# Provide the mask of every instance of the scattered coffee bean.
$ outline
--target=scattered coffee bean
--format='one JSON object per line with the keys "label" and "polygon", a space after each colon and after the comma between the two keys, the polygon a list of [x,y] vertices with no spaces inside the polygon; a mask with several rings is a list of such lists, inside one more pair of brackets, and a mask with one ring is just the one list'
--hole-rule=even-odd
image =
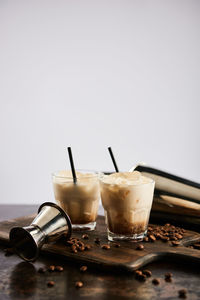
{"label": "scattered coffee bean", "polygon": [[89,239],[89,238],[88,234],[83,234],[82,237],[84,239]]}
{"label": "scattered coffee bean", "polygon": [[142,275],[142,271],[140,270],[136,270],[135,273],[137,275]]}
{"label": "scattered coffee bean", "polygon": [[45,273],[45,269],[42,267],[41,266],[38,270],[38,273],[42,273],[40,274]]}
{"label": "scattered coffee bean", "polygon": [[77,250],[76,247],[77,249],[77,245],[73,244],[71,247],[71,249],[72,251]]}
{"label": "scattered coffee bean", "polygon": [[174,241],[178,241],[182,239],[183,237],[183,235],[186,231],[183,229],[179,227],[175,227],[175,226],[168,223],[163,226],[157,226],[153,225],[148,227],[148,231],[147,235],[148,239],[144,237],[144,241],[149,241],[154,242],[161,239],[163,242]]}
{"label": "scattered coffee bean", "polygon": [[89,250],[93,247],[91,245],[87,244],[85,246],[85,250]]}
{"label": "scattered coffee bean", "polygon": [[165,278],[165,281],[168,282],[172,282],[172,278],[171,277],[169,278]]}
{"label": "scattered coffee bean", "polygon": [[159,279],[155,278],[152,280],[152,283],[155,285],[159,285],[160,283]]}
{"label": "scattered coffee bean", "polygon": [[49,265],[48,271],[51,272],[55,271],[55,267],[56,266],[52,265],[50,267]]}
{"label": "scattered coffee bean", "polygon": [[83,282],[79,281],[78,280],[75,284],[75,285],[77,288],[81,288],[83,286]]}
{"label": "scattered coffee bean", "polygon": [[140,245],[137,245],[136,250],[144,250],[144,246],[142,244],[138,244]]}
{"label": "scattered coffee bean", "polygon": [[106,244],[102,245],[101,248],[105,250],[109,250],[110,249],[110,245]]}
{"label": "scattered coffee bean", "polygon": [[80,266],[80,271],[83,272],[85,272],[87,270],[87,266],[82,266],[81,268]]}
{"label": "scattered coffee bean", "polygon": [[69,240],[69,241],[66,242],[68,246],[69,244],[70,246],[74,244],[74,242]]}
{"label": "scattered coffee bean", "polygon": [[170,238],[166,236],[161,236],[161,240],[164,242],[166,242],[170,240]]}
{"label": "scattered coffee bean", "polygon": [[145,274],[144,275],[142,271],[138,270],[136,270],[135,273],[135,278],[140,281],[145,281],[147,276]]}
{"label": "scattered coffee bean", "polygon": [[168,272],[169,273],[165,273],[165,279],[170,278],[172,277],[172,273]]}
{"label": "scattered coffee bean", "polygon": [[77,246],[76,245],[72,245],[71,247],[71,251],[74,253],[77,253]]}
{"label": "scattered coffee bean", "polygon": [[117,243],[116,243],[113,245],[117,248],[119,248],[121,245]]}
{"label": "scattered coffee bean", "polygon": [[165,281],[168,282],[172,282],[172,273],[166,273],[165,276]]}
{"label": "scattered coffee bean", "polygon": [[180,242],[178,241],[173,241],[171,242],[172,246],[179,246],[180,244]]}
{"label": "scattered coffee bean", "polygon": [[143,270],[143,272],[142,270],[143,274],[147,276],[147,277],[151,277],[152,276],[152,272],[149,270]]}
{"label": "scattered coffee bean", "polygon": [[48,281],[47,284],[48,287],[53,287],[55,284],[55,282],[53,281]]}
{"label": "scattered coffee bean", "polygon": [[79,246],[78,245],[77,250],[83,252],[85,250],[85,246]]}
{"label": "scattered coffee bean", "polygon": [[62,272],[64,270],[62,266],[56,266],[55,269],[55,271]]}
{"label": "scattered coffee bean", "polygon": [[182,289],[178,291],[179,297],[180,298],[187,298],[187,290],[186,289]]}
{"label": "scattered coffee bean", "polygon": [[97,244],[100,244],[100,239],[99,238],[95,238],[94,242]]}
{"label": "scattered coffee bean", "polygon": [[138,274],[137,276],[136,274],[136,279],[140,281],[146,281],[146,277],[148,277],[144,274]]}
{"label": "scattered coffee bean", "polygon": [[144,237],[143,241],[146,242],[150,241],[149,240],[149,238],[148,237]]}
{"label": "scattered coffee bean", "polygon": [[150,235],[149,237],[150,241],[155,242],[156,241],[156,237],[154,235]]}
{"label": "scattered coffee bean", "polygon": [[175,234],[176,238],[180,240],[181,239],[184,237],[180,234]]}

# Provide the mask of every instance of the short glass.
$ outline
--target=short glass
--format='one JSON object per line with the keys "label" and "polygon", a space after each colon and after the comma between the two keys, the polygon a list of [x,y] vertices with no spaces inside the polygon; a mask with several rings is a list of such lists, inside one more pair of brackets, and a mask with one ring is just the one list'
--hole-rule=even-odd
{"label": "short glass", "polygon": [[71,220],[73,230],[94,230],[96,226],[96,220],[98,212],[99,202],[100,198],[99,175],[95,172],[80,170],[76,171],[77,178],[77,182],[75,184],[71,175],[71,171],[62,171],[56,172],[52,174],[53,185],[55,198],[58,204],[69,216]]}
{"label": "short glass", "polygon": [[152,179],[148,178],[149,179],[147,183],[122,184],[122,183],[113,184],[106,182],[107,175],[101,174],[100,177],[100,182],[101,196],[102,202],[104,209],[106,222],[107,226],[108,238],[109,241],[122,240],[133,240],[138,241],[143,239],[147,232],[147,230],[152,203],[155,183]]}

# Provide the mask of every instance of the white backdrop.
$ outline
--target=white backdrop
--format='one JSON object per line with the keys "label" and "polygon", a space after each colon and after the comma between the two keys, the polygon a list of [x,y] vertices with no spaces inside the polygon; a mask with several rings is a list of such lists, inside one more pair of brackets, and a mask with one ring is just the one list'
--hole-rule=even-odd
{"label": "white backdrop", "polygon": [[0,158],[1,203],[37,203],[53,200],[50,172],[55,170],[69,168],[66,147],[70,145],[73,150],[76,168],[107,170],[113,169],[107,150],[107,146],[112,146],[120,169],[125,171],[138,161],[144,161],[148,164],[200,182],[200,136],[199,131],[200,115],[200,1],[196,0],[145,0],[98,1],[24,0],[0,0],[0,135],[1,139]]}

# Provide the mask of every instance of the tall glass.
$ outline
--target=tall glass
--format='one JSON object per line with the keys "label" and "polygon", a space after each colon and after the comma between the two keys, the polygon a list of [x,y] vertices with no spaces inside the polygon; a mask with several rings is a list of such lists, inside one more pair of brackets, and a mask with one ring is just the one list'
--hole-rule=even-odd
{"label": "tall glass", "polygon": [[146,233],[152,204],[155,182],[151,179],[143,176],[138,172],[131,173],[127,172],[125,173],[116,173],[109,175],[101,174],[100,178],[101,198],[105,213],[106,222],[107,224],[108,240],[112,241],[119,240],[142,240]]}
{"label": "tall glass", "polygon": [[54,189],[54,193],[56,201],[61,208],[68,214],[71,220],[73,230],[94,230],[96,226],[96,219],[98,212],[99,203],[100,197],[99,178],[98,174],[94,172],[82,171],[76,171],[77,179],[76,183],[73,182],[71,171],[60,171],[52,174],[53,185]]}

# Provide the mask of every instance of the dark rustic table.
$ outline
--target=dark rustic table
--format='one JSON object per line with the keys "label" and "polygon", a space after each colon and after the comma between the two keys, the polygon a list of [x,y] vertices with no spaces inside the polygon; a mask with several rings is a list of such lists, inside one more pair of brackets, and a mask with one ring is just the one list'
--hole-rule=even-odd
{"label": "dark rustic table", "polygon": [[[199,266],[190,264],[165,261],[149,264],[146,268],[152,271],[153,276],[145,282],[140,282],[135,279],[134,275],[130,274],[119,274],[101,270],[101,271],[90,268],[84,273],[79,272],[80,265],[76,264],[72,261],[68,262],[62,260],[51,256],[47,257],[42,256],[33,264],[24,262],[15,255],[7,257],[2,249],[6,248],[0,245],[0,300],[9,299],[54,299],[58,300],[63,299],[98,299],[136,299],[140,300],[153,299],[180,299],[178,296],[178,291],[184,288],[188,290],[187,299],[200,299],[200,270]],[[37,211],[38,206],[6,205],[0,205],[0,221],[34,213]],[[46,272],[43,274],[38,273],[39,267],[47,267],[51,265],[60,265],[64,267],[64,272]],[[173,279],[171,283],[164,280],[164,274],[167,272],[173,272]],[[75,282],[80,280],[84,283],[83,287],[78,290],[75,286]],[[152,278],[159,278],[160,284],[156,286],[152,284]],[[53,287],[47,287],[47,281],[52,280],[56,283]]]}

